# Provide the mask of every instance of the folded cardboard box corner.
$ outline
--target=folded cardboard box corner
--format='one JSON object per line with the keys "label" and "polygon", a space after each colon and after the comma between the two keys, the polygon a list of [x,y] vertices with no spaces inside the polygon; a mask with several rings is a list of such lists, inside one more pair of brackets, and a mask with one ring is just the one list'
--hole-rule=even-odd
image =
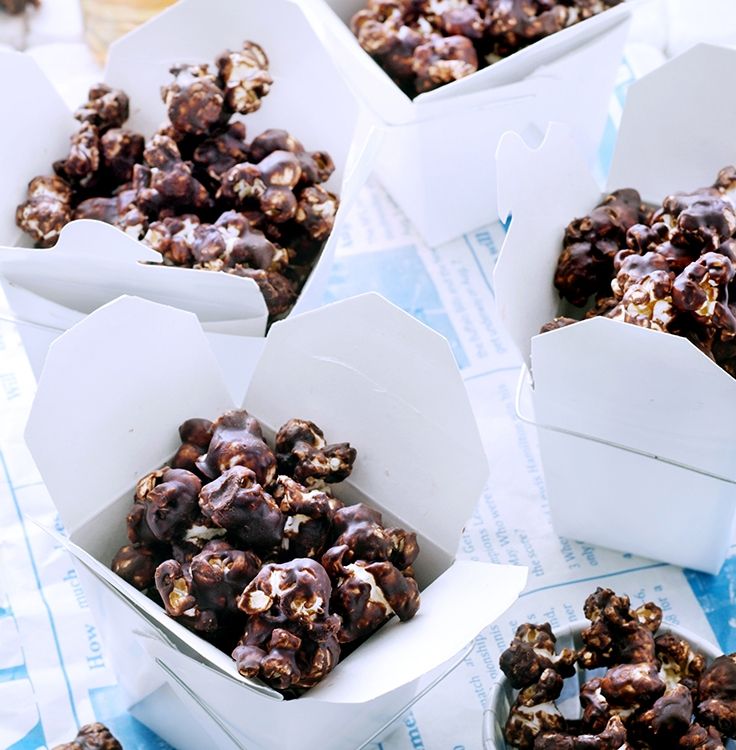
{"label": "folded cardboard box corner", "polygon": [[[227,355],[234,347],[242,349],[240,360],[257,346],[266,329],[267,313],[262,295],[253,280],[149,264],[162,261],[159,255],[109,225],[75,221],[68,226],[56,248],[46,252],[10,247],[29,242],[15,225],[15,207],[25,199],[27,185],[34,176],[52,173],[52,163],[69,152],[69,138],[78,123],[33,59],[21,53],[0,52],[0,91],[7,110],[0,131],[0,159],[4,168],[4,190],[0,198],[0,272],[17,320],[35,324],[19,328],[31,355],[32,368],[38,374],[47,347],[63,320],[72,321],[122,294],[135,294],[201,314],[227,372]],[[246,38],[259,42],[268,54],[274,83],[260,110],[245,117],[248,141],[270,126],[287,129],[309,149],[327,150],[337,167],[327,186],[342,198],[333,231],[294,308],[296,312],[321,305],[343,218],[370,168],[375,141],[366,125],[358,101],[343,81],[299,6],[288,0],[222,0],[213,6],[194,0],[185,0],[114,44],[111,50],[104,81],[130,95],[131,115],[125,126],[149,136],[167,119],[159,88],[169,79],[169,67],[182,61],[211,63],[224,48],[238,49]],[[216,342],[224,336],[241,341]]]}
{"label": "folded cardboard box corner", "polygon": [[[95,311],[52,343],[27,426],[26,439],[69,533],[68,546],[88,575],[94,600],[114,600],[128,618],[98,612],[110,650],[124,649],[119,671],[134,671],[128,682],[140,681],[141,668],[128,650],[145,645],[176,691],[187,686],[214,717],[213,727],[225,726],[249,748],[272,748],[274,727],[278,727],[280,748],[315,747],[342,749],[369,737],[410,700],[419,678],[446,663],[515,600],[526,579],[526,569],[454,559],[460,534],[487,477],[487,463],[462,381],[447,341],[377,295],[366,294],[279,322],[271,328],[243,405],[261,421],[270,436],[292,416],[315,420],[331,440],[349,440],[359,451],[352,477],[335,490],[348,503],[365,499],[393,523],[417,531],[422,551],[415,570],[423,593],[420,612],[410,623],[389,623],[336,668],[322,683],[298,700],[282,702],[278,693],[240,677],[231,659],[166,616],[159,607],[108,570],[116,549],[126,542],[126,520],[136,479],[166,462],[177,448],[177,425],[192,416],[214,418],[234,405],[195,315],[134,297],[124,297]],[[181,717],[160,716],[153,729],[167,737],[167,724]],[[62,424],[66,457],[60,462],[57,439]],[[158,637],[140,638],[138,630]]]}
{"label": "folded cardboard box corner", "polygon": [[[540,336],[539,328],[558,314],[560,301],[552,282],[565,227],[572,219],[587,214],[600,200],[601,192],[584,165],[565,127],[552,125],[541,147],[530,150],[518,136],[509,133],[499,145],[500,212],[513,219],[495,271],[496,298],[501,315],[531,373],[533,406],[555,530],[562,535],[713,573],[718,572],[730,544],[736,508],[736,381],[686,339],[604,318],[595,318]],[[703,117],[716,94],[719,79],[736,69],[736,50],[701,44],[630,86],[606,191],[630,186],[639,190],[644,200],[659,205],[666,195],[712,184],[721,167],[736,163],[736,104],[728,100],[712,117]]]}
{"label": "folded cardboard box corner", "polygon": [[609,103],[629,27],[631,3],[624,3],[537,42],[465,78],[410,99],[362,48],[348,26],[352,15],[367,4],[362,0],[312,0],[304,5],[311,12],[330,52],[340,61],[343,74],[369,107],[384,137],[376,161],[376,173],[427,243],[435,246],[496,219],[495,149],[500,137],[508,130],[541,137],[550,121],[562,121],[572,126],[579,144],[592,163],[605,127]]}

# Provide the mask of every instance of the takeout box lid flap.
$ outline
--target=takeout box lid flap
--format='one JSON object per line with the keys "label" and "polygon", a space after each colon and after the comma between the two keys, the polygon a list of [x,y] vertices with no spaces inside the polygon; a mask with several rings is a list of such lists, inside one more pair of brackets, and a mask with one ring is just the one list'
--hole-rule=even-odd
{"label": "takeout box lid flap", "polygon": [[208,63],[213,70],[216,57],[226,49],[238,50],[246,39],[262,46],[269,60],[273,83],[259,110],[244,117],[249,140],[266,128],[286,128],[309,150],[327,150],[337,167],[327,186],[338,188],[342,183],[359,111],[357,100],[345,83],[298,4],[290,0],[181,0],[173,6],[112,44],[104,77],[110,85],[122,88],[130,96],[131,114],[128,126],[149,135],[166,120],[166,110],[161,97],[161,87],[171,80],[170,66],[184,62]]}
{"label": "takeout box lid flap", "polygon": [[28,181],[36,175],[51,175],[53,162],[68,153],[69,137],[79,124],[74,118],[58,92],[44,74],[35,60],[24,53],[1,50],[0,55],[0,100],[3,106],[2,137],[0,141],[0,161],[3,171],[3,189],[0,195],[0,243],[14,245],[24,236],[15,223],[16,207],[26,199]]}
{"label": "takeout box lid flap", "polygon": [[722,91],[736,74],[736,49],[706,44],[699,44],[633,83],[628,91],[608,181],[609,189],[632,187],[637,189],[645,201],[660,203],[666,195],[679,191],[690,191],[713,183],[721,167],[736,163],[736,101]]}
{"label": "takeout box lid flap", "polygon": [[26,428],[25,439],[67,530],[72,533],[105,506],[133,488],[141,477],[167,460],[180,423],[193,416],[218,415],[233,405],[218,365],[195,314],[134,297],[121,297],[92,313],[51,343]]}
{"label": "takeout box lid flap", "polygon": [[502,220],[512,217],[494,272],[494,286],[497,308],[506,328],[520,353],[530,368],[531,339],[544,324],[556,316],[561,302],[553,281],[565,228],[572,218],[586,214],[599,200],[600,190],[581,156],[569,127],[558,123],[551,123],[539,148],[530,148],[518,134],[509,132],[502,137],[497,148],[497,164],[499,215]]}
{"label": "takeout box lid flap", "polygon": [[450,346],[444,338],[376,293],[367,293],[273,324],[246,396],[245,407],[275,431],[292,417],[311,419],[322,428],[329,442],[349,441],[358,450],[358,459],[348,482],[366,496],[379,502],[409,527],[420,531],[452,556],[457,548],[459,536],[479,497],[488,474],[487,461],[467,394]]}
{"label": "takeout box lid flap", "polygon": [[78,220],[64,226],[56,246],[46,249],[0,248],[0,274],[11,283],[29,289],[40,296],[80,312],[90,312],[124,294],[136,295],[194,312],[202,322],[263,319],[264,330],[268,314],[263,296],[253,280],[225,274],[162,265],[160,254],[130,237],[116,227],[99,221]]}
{"label": "takeout box lid flap", "polygon": [[597,317],[532,338],[532,360],[534,376],[534,410],[537,423],[634,450],[731,481],[736,481],[736,380],[684,338],[601,317]]}

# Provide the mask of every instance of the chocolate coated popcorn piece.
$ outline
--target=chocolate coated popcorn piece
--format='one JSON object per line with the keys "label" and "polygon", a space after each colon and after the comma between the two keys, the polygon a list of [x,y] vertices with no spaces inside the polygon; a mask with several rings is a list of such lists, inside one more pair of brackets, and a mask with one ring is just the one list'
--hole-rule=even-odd
{"label": "chocolate coated popcorn piece", "polygon": [[673,243],[684,246],[692,246],[697,248],[699,252],[714,250],[725,241],[733,236],[736,229],[736,213],[733,204],[729,201],[718,198],[712,198],[704,200],[697,200],[692,203],[679,214],[672,236]]}
{"label": "chocolate coated popcorn piece", "polygon": [[736,267],[727,256],[714,252],[707,252],[696,261],[687,266],[683,272],[675,279],[672,294],[673,303],[678,310],[691,313],[698,322],[725,330],[732,334],[736,333],[736,320],[728,304],[728,286],[736,274]]}
{"label": "chocolate coated popcorn piece", "polygon": [[157,540],[169,542],[183,529],[189,526],[198,511],[198,497],[201,487],[201,481],[195,474],[182,469],[171,469],[167,467],[161,473],[153,487],[146,491],[143,501],[147,526]]}
{"label": "chocolate coated popcorn piece", "polygon": [[629,663],[653,663],[655,659],[655,650],[653,634],[660,627],[662,615],[661,608],[650,602],[633,611],[628,596],[617,596],[612,590],[599,587],[588,597],[584,605],[584,614],[591,621],[591,625],[582,632],[583,647],[579,653],[578,660],[581,666],[590,669],[623,661]]}
{"label": "chocolate coated popcorn piece", "polygon": [[645,705],[659,698],[665,692],[665,684],[659,675],[657,667],[653,662],[619,664],[611,667],[601,679],[600,685],[601,693],[609,703],[625,707]]}
{"label": "chocolate coated popcorn piece", "polygon": [[662,745],[671,746],[688,731],[691,723],[693,710],[693,702],[690,690],[685,685],[679,684],[667,689],[663,695],[655,701],[651,707],[643,712],[635,715],[630,722],[629,726],[632,737],[651,745]]}
{"label": "chocolate coated popcorn piece", "polygon": [[179,428],[179,436],[182,443],[171,462],[172,467],[196,472],[196,460],[207,452],[212,436],[213,423],[209,420],[201,418],[191,418],[182,423]]}
{"label": "chocolate coated popcorn piece", "polygon": [[433,36],[428,40],[417,47],[414,52],[412,68],[416,78],[417,91],[422,93],[470,75],[478,69],[478,61],[477,54],[471,41],[465,37],[456,35],[447,37]]}
{"label": "chocolate coated popcorn piece", "polygon": [[273,272],[282,270],[288,263],[288,254],[286,250],[267,239],[263,233],[257,229],[253,228],[245,215],[236,211],[227,211],[218,218],[214,225],[224,240],[224,251],[222,257],[224,267],[231,268],[244,265],[255,269]]}
{"label": "chocolate coated popcorn piece", "polygon": [[614,260],[618,252],[625,247],[629,228],[643,221],[646,215],[639,194],[634,190],[626,189],[612,192],[587,216],[574,220],[567,226],[563,242],[563,250],[560,256],[554,278],[554,283],[561,296],[581,308],[593,294],[600,295],[606,291],[612,274]]}
{"label": "chocolate coated popcorn piece", "polygon": [[240,50],[223,52],[217,59],[217,66],[225,93],[226,103],[232,111],[244,114],[256,111],[260,108],[262,98],[268,94],[273,81],[268,71],[269,67],[269,60],[263,49],[256,43],[249,41],[245,41]]}
{"label": "chocolate coated popcorn piece", "polygon": [[287,622],[299,624],[312,637],[319,640],[331,633],[336,634],[340,619],[329,613],[332,588],[329,576],[321,564],[308,558],[297,558],[287,562],[265,565],[258,574],[245,589],[238,601],[238,607],[248,615],[260,615],[279,623]]}
{"label": "chocolate coated popcorn piece", "polygon": [[156,556],[151,548],[144,545],[125,545],[118,550],[111,563],[111,570],[139,590],[143,591],[154,585],[154,576],[158,561]]}
{"label": "chocolate coated popcorn piece", "polygon": [[336,536],[333,547],[344,545],[348,548],[345,554],[345,562],[349,563],[360,560],[364,562],[383,561],[391,561],[395,566],[405,569],[411,566],[419,553],[419,548],[415,533],[396,528],[387,528],[383,526],[381,513],[361,503],[338,509],[333,516],[333,532]]}
{"label": "chocolate coated popcorn piece", "polygon": [[212,436],[207,453],[197,461],[197,466],[207,477],[215,478],[223,472],[236,466],[245,466],[255,473],[256,481],[265,488],[272,483],[276,475],[276,456],[263,439],[260,423],[243,409],[236,409],[224,413],[213,423]]}
{"label": "chocolate coated popcorn piece", "polygon": [[488,8],[488,0],[422,0],[417,4],[419,9],[430,23],[445,35],[449,36],[458,35],[473,39],[481,39],[486,31],[486,15]]}
{"label": "chocolate coated popcorn piece", "polygon": [[310,490],[283,474],[277,478],[273,493],[284,516],[284,522],[281,548],[288,556],[319,558],[328,546],[332,525],[332,517],[335,511],[334,501],[341,505],[340,501],[331,500],[323,491],[316,489]]}
{"label": "chocolate coated popcorn piece", "polygon": [[290,309],[297,297],[297,293],[292,283],[280,273],[250,268],[240,265],[225,270],[230,273],[252,279],[256,282],[264,297],[270,318],[273,319],[283,315]]}
{"label": "chocolate coated popcorn piece", "polygon": [[142,135],[120,128],[113,128],[106,131],[100,138],[100,150],[104,169],[113,179],[118,184],[127,183],[132,180],[134,165],[142,162],[145,142]]}
{"label": "chocolate coated popcorn piece", "polygon": [[327,444],[322,430],[311,421],[299,419],[291,419],[280,428],[276,436],[275,447],[280,472],[293,477],[297,482],[307,485],[316,481],[332,483],[343,481],[350,475],[357,455],[356,450],[347,443]]}
{"label": "chocolate coated popcorn piece", "polygon": [[578,322],[576,319],[563,316],[555,318],[542,326],[539,332],[541,334],[546,333],[563,328]]}
{"label": "chocolate coated popcorn piece", "polygon": [[203,609],[218,611],[237,611],[236,602],[237,598],[258,573],[262,564],[260,558],[253,552],[234,549],[230,544],[221,540],[215,540],[207,543],[200,553],[192,557],[190,568],[193,588],[196,593],[199,606]]}
{"label": "chocolate coated popcorn piece", "polygon": [[299,194],[294,219],[299,225],[303,226],[309,236],[317,240],[325,240],[333,229],[339,201],[336,196],[318,185],[305,187]]}
{"label": "chocolate coated popcorn piece", "polygon": [[140,208],[150,215],[158,214],[162,209],[170,207],[178,210],[187,208],[198,209],[210,209],[213,202],[206,189],[192,174],[191,166],[182,160],[178,146],[174,140],[166,136],[154,135],[146,145],[144,152],[145,167],[134,167],[134,181],[139,185],[138,204]]}
{"label": "chocolate coated popcorn piece", "polygon": [[79,730],[77,735],[72,742],[56,746],[53,750],[123,750],[121,745],[104,724],[97,722],[82,726]]}
{"label": "chocolate coated popcorn piece", "polygon": [[704,655],[694,650],[688,642],[669,633],[665,633],[655,638],[656,656],[660,663],[660,675],[670,689],[678,684],[683,684],[693,691],[696,691],[698,683],[705,669],[706,661]]}
{"label": "chocolate coated popcorn piece", "polygon": [[173,82],[161,88],[161,96],[167,108],[168,116],[173,127],[183,134],[196,135],[204,135],[223,120],[225,99],[223,91],[218,84],[215,74],[211,73],[207,64],[185,65],[173,66],[170,71],[174,78]]}
{"label": "chocolate coated popcorn piece", "polygon": [[129,117],[129,98],[122,90],[114,89],[103,83],[98,83],[89,90],[88,101],[77,109],[74,114],[75,118],[83,123],[88,123],[98,129],[101,134],[112,128],[120,128]]}
{"label": "chocolate coated popcorn piece", "polygon": [[555,732],[542,734],[537,737],[534,744],[534,750],[627,750],[627,731],[619,717],[613,716],[602,731],[598,735],[583,734],[575,736]]}
{"label": "chocolate coated popcorn piece", "polygon": [[687,733],[680,738],[677,747],[683,750],[725,750],[720,733],[713,726],[703,727],[695,721],[690,727]]}
{"label": "chocolate coated popcorn piece", "polygon": [[419,591],[415,580],[402,574],[391,562],[368,563],[360,561],[345,565],[344,558],[349,549],[345,544],[331,547],[322,558],[323,565],[334,583],[332,600],[333,609],[341,618],[342,622],[337,639],[342,643],[350,642],[369,634],[382,625],[391,615],[396,614],[402,622],[411,619],[419,609]]}
{"label": "chocolate coated popcorn piece", "polygon": [[272,686],[282,690],[292,687],[311,687],[332,670],[339,659],[340,647],[333,633],[328,633],[324,639],[319,641],[313,639],[302,629],[292,624],[284,623],[280,625],[269,621],[260,616],[249,617],[244,634],[232,655],[238,670],[243,676],[252,678],[259,677]]}
{"label": "chocolate coated popcorn piece", "polygon": [[267,552],[280,544],[284,520],[281,512],[272,498],[257,481],[256,473],[245,466],[235,464],[233,468],[227,469],[215,480],[204,486],[200,494],[199,503],[203,514],[218,526],[228,529],[231,535],[244,548]]}
{"label": "chocolate coated popcorn piece", "polygon": [[[382,2],[375,0],[370,0],[366,8],[357,12],[351,19],[351,27],[361,46],[369,55],[380,56],[390,53],[397,44],[397,38],[404,26],[404,17],[400,3],[393,0]],[[421,43],[421,39],[417,39],[417,43],[414,47]]]}
{"label": "chocolate coated popcorn piece", "polygon": [[257,164],[243,163],[234,166],[223,175],[221,185],[216,197],[243,209],[250,204],[258,207],[261,212],[271,220],[278,223],[293,219],[297,211],[297,199],[293,191],[301,178],[301,168],[295,155],[287,151],[274,151]]}
{"label": "chocolate coated popcorn piece", "polygon": [[525,750],[532,750],[535,745],[535,738],[545,733],[564,732],[566,723],[555,702],[562,690],[564,680],[555,670],[547,669],[540,676],[538,681],[520,691],[511,707],[504,728],[504,737],[511,746]]}
{"label": "chocolate coated popcorn piece", "polygon": [[696,714],[699,722],[704,725],[712,725],[725,737],[736,738],[736,654],[722,655],[715,659],[705,671],[698,685],[698,696],[699,702],[696,709]]}
{"label": "chocolate coated popcorn piece", "polygon": [[301,167],[300,184],[311,185],[326,182],[334,171],[335,167],[331,157],[325,152],[321,151],[307,152],[301,142],[286,131],[281,129],[268,129],[256,137],[250,145],[249,154],[251,162],[258,163],[275,151],[286,151],[294,154],[297,158]]}
{"label": "chocolate coated popcorn piece", "polygon": [[72,191],[67,182],[56,176],[38,176],[30,182],[26,201],[18,206],[16,212],[16,224],[32,238],[38,247],[50,247],[55,244],[64,225],[71,220],[71,210]]}
{"label": "chocolate coated popcorn piece", "polygon": [[97,173],[100,167],[100,138],[98,128],[88,122],[83,122],[78,131],[72,135],[69,156],[62,162],[55,166],[62,176],[69,180],[83,184]]}
{"label": "chocolate coated popcorn piece", "polygon": [[117,227],[136,240],[141,239],[147,230],[148,226],[148,217],[139,210],[135,202],[135,192],[127,189],[123,189],[110,198],[100,197],[86,199],[78,204],[73,214],[74,219],[88,219],[101,221]]}
{"label": "chocolate coated popcorn piece", "polygon": [[518,627],[510,645],[500,656],[500,667],[514,688],[519,689],[527,687],[538,681],[542,673],[547,669],[553,669],[564,677],[572,675],[575,669],[576,653],[571,649],[564,649],[557,655],[556,650],[556,639],[548,622],[538,625],[525,623]]}
{"label": "chocolate coated popcorn piece", "polygon": [[219,184],[223,174],[237,164],[248,160],[249,154],[249,148],[245,141],[246,131],[245,125],[240,122],[232,122],[222,130],[214,133],[205,140],[198,144],[193,153],[192,160],[198,167],[202,168],[215,183]]}

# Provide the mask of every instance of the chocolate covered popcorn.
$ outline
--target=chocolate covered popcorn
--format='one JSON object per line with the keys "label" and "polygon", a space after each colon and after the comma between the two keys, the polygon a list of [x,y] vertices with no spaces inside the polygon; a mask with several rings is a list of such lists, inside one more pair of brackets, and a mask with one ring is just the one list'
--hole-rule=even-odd
{"label": "chocolate covered popcorn", "polygon": [[[642,327],[683,336],[732,375],[736,372],[733,364],[736,335],[736,315],[731,301],[736,273],[736,209],[733,205],[735,168],[727,167],[720,171],[712,186],[666,196],[659,207],[644,206],[636,190],[616,190],[587,216],[572,221],[567,227],[553,282],[563,299],[584,312],[576,319],[603,316]],[[544,325],[541,332],[545,333],[576,322],[568,313]]]}
{"label": "chocolate covered popcorn", "polygon": [[365,7],[352,16],[351,27],[360,44],[411,97],[465,77],[530,44],[618,4],[619,0],[368,0]]}
{"label": "chocolate covered popcorn", "polygon": [[[609,750],[649,750],[687,748],[721,750],[736,733],[732,701],[734,655],[718,657],[708,667],[706,657],[681,638],[667,631],[657,634],[662,623],[662,610],[650,601],[634,608],[628,597],[600,587],[585,601],[584,612],[590,623],[574,648],[555,649],[556,639],[549,624],[524,623],[520,625],[509,648],[500,656],[500,666],[512,688],[519,691],[509,710],[503,733],[508,747],[532,750],[587,750],[594,747]],[[577,662],[580,708],[576,716],[567,703],[563,714],[556,702],[562,692],[565,679],[575,675]]]}
{"label": "chocolate covered popcorn", "polygon": [[87,100],[74,114],[80,125],[71,137],[69,152],[53,164],[55,176],[39,176],[29,184],[27,200],[17,208],[16,222],[38,247],[53,247],[64,225],[74,219],[91,219],[109,223],[161,253],[164,264],[224,272],[253,279],[263,295],[271,320],[289,312],[334,226],[339,199],[322,185],[334,172],[334,162],[325,151],[307,151],[299,140],[285,130],[270,128],[247,140],[247,115],[259,109],[272,84],[267,54],[258,44],[246,40],[240,49],[224,51],[212,65],[204,63],[175,64],[170,70],[172,78],[160,91],[169,119],[148,139],[124,127],[131,105],[125,93],[100,83],[91,89]]}
{"label": "chocolate covered popcorn", "polygon": [[419,610],[420,597],[412,566],[419,552],[416,533],[384,524],[380,513],[361,503],[346,506],[332,491],[332,485],[348,478],[358,455],[350,443],[328,443],[322,430],[310,420],[291,419],[278,430],[272,450],[257,419],[242,409],[235,409],[212,421],[201,418],[188,419],[179,428],[180,443],[168,465],[148,473],[137,483],[133,505],[127,517],[128,543],[117,552],[110,567],[122,578],[160,603],[170,617],[230,653],[241,675],[259,679],[292,697],[320,681],[339,661],[342,644],[357,644],[394,616],[406,622]]}

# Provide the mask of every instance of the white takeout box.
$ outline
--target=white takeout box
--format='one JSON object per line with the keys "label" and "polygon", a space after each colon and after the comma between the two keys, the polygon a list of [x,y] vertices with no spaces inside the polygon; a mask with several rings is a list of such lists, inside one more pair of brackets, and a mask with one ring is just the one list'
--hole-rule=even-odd
{"label": "white takeout box", "polygon": [[[536,335],[543,324],[559,314],[560,300],[552,282],[565,228],[572,219],[586,214],[598,203],[602,193],[583,164],[565,128],[554,125],[539,150],[530,150],[518,136],[509,133],[499,145],[500,214],[514,216],[495,271],[496,300],[502,317],[531,373],[531,380],[522,375],[520,397],[532,400],[555,530],[562,535],[713,573],[718,572],[730,544],[736,505],[736,381],[686,339],[599,316],[544,335]],[[712,184],[719,169],[736,161],[736,104],[728,100],[714,112],[711,105],[720,81],[736,69],[736,50],[700,45],[636,82],[630,88],[606,191],[623,187],[637,188],[645,201],[659,205],[666,195]]]}
{"label": "white takeout box", "polygon": [[[177,62],[209,62],[226,48],[238,49],[246,38],[262,44],[269,57],[274,83],[260,110],[245,117],[248,141],[269,127],[286,128],[310,150],[328,150],[337,167],[326,186],[342,198],[333,230],[294,308],[297,312],[321,305],[342,221],[369,170],[375,145],[356,97],[352,95],[298,5],[288,0],[185,0],[112,45],[104,80],[130,96],[131,116],[124,126],[150,136],[167,118],[159,89],[170,79],[169,68]],[[83,313],[126,292],[196,312],[209,331],[225,328],[234,337],[263,337],[268,314],[260,290],[251,279],[231,279],[228,275],[168,267],[140,270],[139,261],[160,262],[160,255],[139,243],[133,243],[118,229],[103,223],[73,222],[52,251],[14,251],[0,247],[0,274],[12,288],[13,313],[20,323],[29,321],[35,325],[21,328],[37,372],[46,346],[62,318],[73,322]],[[25,199],[28,182],[37,175],[52,173],[52,162],[68,154],[69,138],[79,124],[32,58],[17,52],[4,52],[0,54],[0,93],[5,106],[0,132],[0,161],[4,169],[4,189],[0,195],[0,246],[28,245],[31,241],[15,224],[15,207]],[[260,346],[256,341],[232,341],[232,347]],[[74,268],[73,274],[62,269],[64,261]]]}
{"label": "white takeout box", "polygon": [[630,3],[623,4],[544,39],[468,77],[410,99],[359,45],[349,26],[352,15],[366,5],[365,0],[306,0],[305,6],[313,12],[315,27],[322,29],[328,46],[354,90],[360,93],[381,128],[383,138],[375,169],[382,182],[428,243],[434,246],[496,219],[495,148],[502,135],[508,130],[541,137],[550,121],[562,121],[572,126],[580,146],[592,162],[605,126],[608,105],[629,25]]}
{"label": "white takeout box", "polygon": [[[223,744],[230,735],[248,749],[317,747],[338,750],[358,746],[409,705],[420,681],[451,667],[458,652],[515,600],[527,579],[523,568],[454,560],[460,533],[478,498],[487,475],[487,464],[464,386],[447,341],[376,294],[366,294],[276,323],[271,329],[243,405],[260,420],[268,437],[295,415],[317,421],[330,440],[351,440],[359,456],[350,479],[336,488],[336,494],[349,503],[365,499],[391,522],[416,531],[422,551],[415,567],[422,594],[421,610],[409,623],[390,622],[344,661],[319,685],[297,700],[284,702],[277,692],[239,675],[231,659],[165,615],[163,610],[108,569],[112,556],[126,540],[126,522],[136,480],[168,460],[177,447],[177,426],[192,415],[214,418],[234,405],[195,315],[134,297],[124,297],[94,312],[51,344],[27,427],[26,439],[70,536],[67,544],[88,576],[90,601],[104,604],[96,613],[124,685],[137,685],[138,693],[160,689],[161,677],[205,719],[204,727]],[[140,709],[137,715],[166,739],[183,716]],[[161,669],[158,680],[143,668],[141,644]],[[64,438],[64,461],[59,458],[58,435]]]}
{"label": "white takeout box", "polygon": [[101,222],[84,220],[72,222],[63,229],[56,247],[48,249],[9,248],[0,249],[0,284],[13,314],[12,322],[19,328],[32,371],[38,379],[50,343],[92,311],[123,294],[133,291],[139,296],[196,314],[216,355],[232,393],[242,398],[246,375],[262,348],[268,315],[261,294],[250,294],[250,281],[229,274],[207,273],[191,269],[173,269],[159,264],[159,254],[120,231]]}

